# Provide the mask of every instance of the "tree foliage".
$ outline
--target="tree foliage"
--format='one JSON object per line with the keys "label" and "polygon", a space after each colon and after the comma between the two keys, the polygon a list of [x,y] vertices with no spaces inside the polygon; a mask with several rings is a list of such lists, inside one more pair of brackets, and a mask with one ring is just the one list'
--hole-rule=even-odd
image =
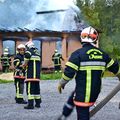
{"label": "tree foliage", "polygon": [[79,8],[80,8],[81,12],[81,13],[84,17],[84,20],[88,22],[88,24],[96,28],[101,30],[102,32],[101,36],[100,37],[100,47],[106,51],[112,56],[114,56],[114,58],[119,58],[120,54],[120,46],[119,48],[120,42],[120,16],[119,12],[120,6],[120,1],[118,0],[94,0],[94,2],[91,2],[91,0],[76,0],[76,3]]}

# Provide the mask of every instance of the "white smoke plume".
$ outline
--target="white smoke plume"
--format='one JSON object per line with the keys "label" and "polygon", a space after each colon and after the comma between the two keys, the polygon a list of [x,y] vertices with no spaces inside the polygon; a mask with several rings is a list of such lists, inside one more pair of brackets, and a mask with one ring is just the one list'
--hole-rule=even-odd
{"label": "white smoke plume", "polygon": [[[74,4],[73,0],[0,0],[0,12],[1,10],[0,19],[0,28],[12,29],[20,27],[21,28],[27,28],[31,30],[38,28],[42,30],[63,30],[69,30],[76,29],[76,27],[74,19],[76,12],[80,12],[79,10]],[[63,12],[44,14],[36,14],[36,12],[41,11],[55,10],[59,10],[60,9],[64,9],[67,10]],[[65,22],[66,21],[68,22]]]}

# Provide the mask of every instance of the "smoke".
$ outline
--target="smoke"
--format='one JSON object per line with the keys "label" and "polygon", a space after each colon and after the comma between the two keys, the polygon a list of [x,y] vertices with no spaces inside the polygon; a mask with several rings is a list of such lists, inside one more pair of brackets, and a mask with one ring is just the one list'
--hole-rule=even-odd
{"label": "smoke", "polygon": [[[38,28],[42,30],[63,30],[71,30],[76,29],[75,21],[74,20],[74,16],[75,16],[77,12],[81,12],[79,10],[74,4],[73,0],[0,0],[0,10],[2,14],[0,14],[0,28],[13,29],[18,27],[31,29],[32,30],[36,28]],[[37,11],[59,10],[60,9],[65,9],[66,11],[54,13],[44,14],[36,14]]]}
{"label": "smoke", "polygon": [[6,0],[0,0],[1,4],[2,3]]}

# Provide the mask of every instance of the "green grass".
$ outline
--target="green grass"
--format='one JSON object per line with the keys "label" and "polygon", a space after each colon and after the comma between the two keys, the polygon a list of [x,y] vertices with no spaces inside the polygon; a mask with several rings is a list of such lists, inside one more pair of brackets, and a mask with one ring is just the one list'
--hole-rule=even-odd
{"label": "green grass", "polygon": [[[62,73],[52,73],[46,74],[42,73],[41,76],[41,80],[54,80],[61,79],[62,75]],[[103,77],[114,77],[115,75],[108,71],[105,72]]]}
{"label": "green grass", "polygon": [[0,84],[9,83],[13,82],[13,80],[6,80],[0,79]]}
{"label": "green grass", "polygon": [[[41,80],[54,80],[61,79],[62,75],[62,73],[51,73],[47,74],[43,73],[41,75]],[[115,75],[110,72],[107,71],[105,72],[103,77],[114,77]],[[0,84],[11,83],[14,81],[12,80],[6,80],[0,79]]]}
{"label": "green grass", "polygon": [[60,79],[62,77],[62,73],[55,73],[43,74],[42,72],[41,76],[41,80],[53,80]]}

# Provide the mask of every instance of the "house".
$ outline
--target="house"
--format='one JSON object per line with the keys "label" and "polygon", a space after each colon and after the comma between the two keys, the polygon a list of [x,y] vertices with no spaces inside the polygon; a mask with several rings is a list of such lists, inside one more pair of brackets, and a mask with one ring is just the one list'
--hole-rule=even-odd
{"label": "house", "polygon": [[[80,31],[58,31],[44,30],[44,31],[37,29],[33,30],[18,28],[20,29],[11,30],[1,29],[0,32],[0,50],[1,48],[0,55],[1,55],[4,49],[4,48],[8,47],[9,49],[10,54],[12,55],[12,60],[16,52],[16,47],[21,43],[25,44],[27,41],[32,40],[35,44],[39,50],[41,55],[42,61],[42,68],[45,69],[49,68],[53,68],[52,56],[54,52],[55,49],[58,49],[59,52],[63,54],[62,55],[65,60],[66,61],[62,62],[62,66],[64,69],[65,65],[65,64],[68,59],[68,58],[72,52],[79,48],[81,48],[81,45],[79,44],[78,43],[80,39],[79,37],[80,33]],[[12,64],[11,69],[13,69],[13,65]],[[1,65],[0,67],[1,69]]]}

